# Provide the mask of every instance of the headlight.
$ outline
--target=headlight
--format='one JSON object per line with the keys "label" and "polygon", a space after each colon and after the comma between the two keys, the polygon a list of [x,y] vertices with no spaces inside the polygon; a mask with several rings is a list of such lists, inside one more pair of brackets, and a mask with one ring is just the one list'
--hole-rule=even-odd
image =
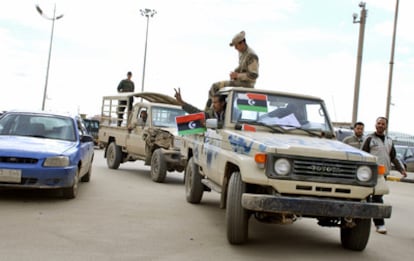
{"label": "headlight", "polygon": [[288,175],[291,171],[291,166],[290,162],[286,159],[285,158],[281,158],[277,160],[276,161],[274,164],[274,169],[277,175],[281,175],[284,176]]}
{"label": "headlight", "polygon": [[65,156],[54,156],[56,157],[51,157],[46,159],[43,165],[45,167],[64,167],[69,166],[69,157]]}
{"label": "headlight", "polygon": [[357,177],[359,181],[361,181],[365,182],[370,180],[372,176],[372,172],[370,168],[367,166],[360,166],[357,170]]}

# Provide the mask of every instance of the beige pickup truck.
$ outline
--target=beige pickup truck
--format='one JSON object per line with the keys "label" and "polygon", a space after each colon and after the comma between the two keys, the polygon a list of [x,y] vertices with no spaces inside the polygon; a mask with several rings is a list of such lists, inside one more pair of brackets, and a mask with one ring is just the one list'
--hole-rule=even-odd
{"label": "beige pickup truck", "polygon": [[[176,137],[177,129],[174,117],[186,114],[177,103],[174,98],[158,93],[125,93],[120,95],[110,96],[104,96],[102,101],[101,118],[99,129],[99,140],[105,148],[104,155],[106,159],[108,167],[112,169],[118,169],[121,163],[139,160],[143,160],[146,165],[151,165],[151,177],[154,182],[164,182],[168,170],[182,172],[185,167],[185,160],[181,155],[178,147],[173,142],[180,142],[180,137]],[[128,112],[128,106],[131,101],[130,97],[133,97],[133,104],[132,111]],[[124,106],[124,113],[119,112],[122,106]]]}
{"label": "beige pickup truck", "polygon": [[227,96],[227,101],[224,124],[218,124],[217,119],[206,119],[207,130],[203,133],[183,136],[181,152],[188,161],[185,172],[185,184],[186,198],[189,203],[196,204],[200,202],[205,191],[215,191],[221,195],[220,206],[226,209],[227,240],[232,244],[241,244],[247,242],[249,218],[268,223],[288,224],[303,218],[315,218],[320,226],[338,227],[340,231],[340,240],[344,248],[361,251],[366,247],[370,234],[371,218],[390,218],[392,209],[390,205],[370,202],[370,195],[387,193],[388,189],[381,175],[383,168],[376,163],[376,157],[347,145],[337,140],[323,100],[316,97],[265,90],[235,87],[222,89],[220,93]]}

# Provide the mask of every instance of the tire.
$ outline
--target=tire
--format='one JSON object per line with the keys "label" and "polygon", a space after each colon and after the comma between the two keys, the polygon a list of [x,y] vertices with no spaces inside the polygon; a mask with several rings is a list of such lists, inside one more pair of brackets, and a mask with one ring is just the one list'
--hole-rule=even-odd
{"label": "tire", "polygon": [[194,159],[192,158],[191,157],[187,164],[185,171],[184,181],[185,185],[186,198],[187,202],[194,204],[198,204],[201,200],[203,195],[204,190],[204,186],[201,182],[201,178],[202,178],[198,170],[198,166],[194,163]]}
{"label": "tire", "polygon": [[356,225],[351,228],[345,227],[341,227],[340,235],[341,239],[342,246],[347,249],[358,251],[364,250],[367,244],[370,235],[371,223],[371,219],[353,219]]}
{"label": "tire", "polygon": [[242,196],[245,191],[246,193],[246,184],[242,181],[241,177],[240,172],[235,172],[231,175],[228,187],[228,191],[226,207],[226,217],[227,239],[230,244],[242,244],[246,242],[248,237],[248,222],[249,216],[248,211],[243,208],[241,204]]}
{"label": "tire", "polygon": [[164,182],[165,178],[166,178],[167,168],[163,153],[162,154],[162,149],[157,149],[153,152],[151,160],[151,172],[150,170],[151,175],[151,179],[155,182],[161,183]]}
{"label": "tire", "polygon": [[76,197],[78,193],[79,175],[79,170],[77,170],[74,177],[73,184],[71,187],[65,188],[62,189],[63,198],[67,199],[71,199],[76,198]]}
{"label": "tire", "polygon": [[106,157],[107,155],[107,164],[108,168],[113,169],[118,169],[120,165],[122,158],[122,154],[121,147],[117,145],[116,144],[115,142],[111,142],[108,147],[107,150]]}

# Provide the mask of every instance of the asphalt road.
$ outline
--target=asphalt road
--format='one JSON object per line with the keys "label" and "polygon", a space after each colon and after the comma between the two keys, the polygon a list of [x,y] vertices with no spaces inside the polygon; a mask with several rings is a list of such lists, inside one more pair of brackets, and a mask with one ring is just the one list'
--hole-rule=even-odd
{"label": "asphalt road", "polygon": [[224,210],[219,208],[219,196],[215,193],[205,193],[201,205],[190,205],[185,200],[183,181],[180,173],[168,173],[165,184],[153,183],[149,176],[149,167],[143,166],[141,162],[122,164],[119,170],[111,170],[107,168],[100,149],[96,151],[91,183],[81,183],[78,197],[73,200],[62,200],[56,192],[48,191],[0,190],[0,260],[276,260],[412,260],[414,253],[414,227],[411,222],[414,217],[414,184],[399,182],[388,182],[392,193],[385,197],[386,202],[393,205],[392,218],[386,221],[389,232],[385,235],[377,234],[372,226],[371,236],[367,248],[362,252],[347,251],[341,247],[338,228],[327,228],[319,227],[314,219],[302,219],[291,225],[270,225],[256,222],[253,217],[250,221],[248,244],[241,246],[232,246],[227,243],[225,231]]}

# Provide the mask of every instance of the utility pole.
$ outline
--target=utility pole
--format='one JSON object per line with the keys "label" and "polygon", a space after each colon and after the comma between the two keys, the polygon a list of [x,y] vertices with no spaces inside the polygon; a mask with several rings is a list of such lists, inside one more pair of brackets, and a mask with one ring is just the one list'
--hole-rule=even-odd
{"label": "utility pole", "polygon": [[145,8],[147,9],[140,9],[141,15],[147,18],[146,36],[145,41],[144,59],[143,68],[142,83],[141,92],[145,91],[144,90],[145,71],[146,65],[147,44],[148,36],[149,18],[154,16],[157,12],[153,9],[149,9]]}
{"label": "utility pole", "polygon": [[358,14],[354,13],[353,16],[353,23],[360,23],[359,34],[358,46],[357,63],[354,92],[353,110],[352,121],[352,126],[357,120],[358,108],[360,83],[361,73],[362,57],[363,51],[364,37],[365,27],[366,21],[367,11],[365,8],[366,5],[365,2],[361,2],[360,1],[359,6],[361,9],[360,16],[360,20],[357,20],[358,16]]}
{"label": "utility pole", "polygon": [[49,74],[50,62],[51,58],[52,46],[54,30],[54,26],[55,20],[57,20],[63,17],[63,14],[56,16],[56,5],[55,3],[54,8],[53,17],[49,17],[43,13],[42,9],[37,5],[36,4],[36,9],[40,15],[47,19],[52,21],[52,25],[50,41],[48,58],[46,74],[44,91],[43,95],[42,106],[42,110],[46,109],[45,108],[45,102],[47,95],[48,80]]}
{"label": "utility pole", "polygon": [[388,91],[387,95],[386,112],[386,116],[385,116],[388,120],[388,125],[386,126],[389,126],[390,120],[390,115],[391,95],[391,91],[393,74],[394,56],[395,46],[396,32],[397,24],[398,12],[399,4],[399,0],[396,0],[396,5],[395,10],[394,21],[393,36],[392,41],[391,54],[389,72]]}

